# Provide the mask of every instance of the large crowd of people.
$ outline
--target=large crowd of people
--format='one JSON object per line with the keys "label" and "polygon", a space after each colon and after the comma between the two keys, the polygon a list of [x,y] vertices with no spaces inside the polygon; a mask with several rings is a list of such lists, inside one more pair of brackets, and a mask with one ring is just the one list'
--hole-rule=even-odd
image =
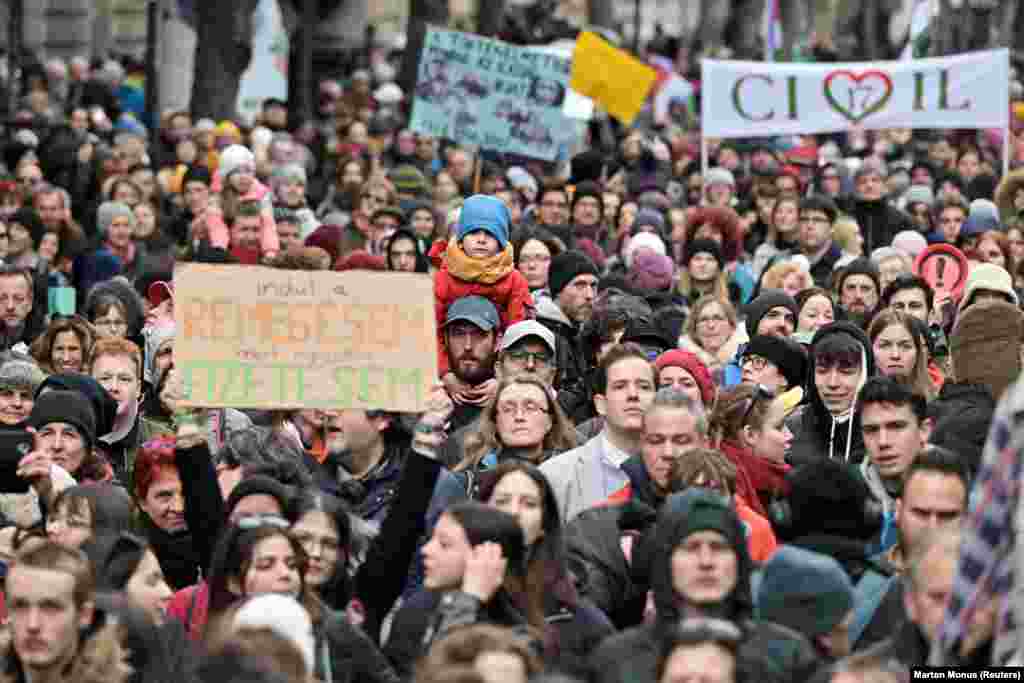
{"label": "large crowd of people", "polygon": [[[553,163],[469,149],[406,128],[412,98],[395,84],[389,63],[320,84],[317,119],[291,122],[285,102],[267,99],[254,126],[164,111],[150,131],[118,64],[52,60],[22,73],[23,94],[5,129],[0,197],[0,565],[3,572],[2,676],[9,681],[428,683],[690,683],[905,681],[912,667],[1021,664],[1024,654],[1016,624],[1021,433],[1024,254],[1024,169],[1000,176],[1000,142],[988,132],[883,130],[708,143],[712,165],[702,173],[694,118],[616,129],[613,149],[592,125],[581,153]],[[367,410],[188,409],[183,378],[175,366],[174,265],[185,261],[305,270],[405,271],[434,281],[439,376],[423,415]],[[956,247],[942,264],[937,278],[915,271],[915,259],[933,243]],[[1012,160],[1024,160],[1024,129],[1013,125]],[[943,284],[966,262],[963,289]]]}

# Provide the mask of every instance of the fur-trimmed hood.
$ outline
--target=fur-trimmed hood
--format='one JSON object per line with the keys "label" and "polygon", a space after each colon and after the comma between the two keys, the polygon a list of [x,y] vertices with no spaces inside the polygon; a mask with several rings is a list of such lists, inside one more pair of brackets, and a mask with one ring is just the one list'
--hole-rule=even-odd
{"label": "fur-trimmed hood", "polygon": [[1017,192],[1024,189],[1024,169],[1018,169],[1011,172],[1001,180],[997,188],[994,196],[995,202],[999,209],[1001,218],[1004,223],[1011,218],[1017,217],[1019,213],[1014,204],[1014,199]]}
{"label": "fur-trimmed hood", "polygon": [[[106,624],[88,637],[69,667],[63,679],[67,683],[128,683],[133,670],[127,663],[129,654],[123,644],[123,637],[119,626],[115,624]],[[26,679],[13,649],[13,641],[9,640],[3,647],[4,670],[0,674],[0,683],[23,683]]]}

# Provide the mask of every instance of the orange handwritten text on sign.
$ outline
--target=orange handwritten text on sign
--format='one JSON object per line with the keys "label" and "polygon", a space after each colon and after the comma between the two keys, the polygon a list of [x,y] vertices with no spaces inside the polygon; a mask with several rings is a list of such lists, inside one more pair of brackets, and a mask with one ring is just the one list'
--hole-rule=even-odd
{"label": "orange handwritten text on sign", "polygon": [[360,272],[294,272],[247,266],[216,266],[185,263],[175,273],[175,308],[179,333],[175,343],[175,363],[184,375],[188,405],[205,407],[222,406],[258,408],[370,408],[405,411],[421,411],[428,389],[436,377],[436,339],[431,278],[419,274]]}

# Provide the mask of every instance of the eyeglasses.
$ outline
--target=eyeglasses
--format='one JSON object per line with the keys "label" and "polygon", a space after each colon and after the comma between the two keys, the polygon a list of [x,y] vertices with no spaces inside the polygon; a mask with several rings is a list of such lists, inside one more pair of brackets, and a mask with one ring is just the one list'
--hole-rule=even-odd
{"label": "eyeglasses", "polygon": [[741,368],[750,366],[752,370],[759,372],[765,369],[769,363],[769,360],[757,355],[751,354],[749,355],[744,355],[741,364]]}
{"label": "eyeglasses", "polygon": [[771,390],[764,386],[759,384],[755,388],[754,392],[748,401],[750,401],[744,412],[740,425],[746,425],[749,419],[751,413],[756,403],[760,400],[774,401],[776,397],[775,393]]}
{"label": "eyeglasses", "polygon": [[507,358],[518,363],[524,364],[528,364],[531,358],[536,365],[550,365],[552,361],[552,356],[545,352],[534,352],[523,350],[517,350],[515,351],[506,351],[504,354]]}
{"label": "eyeglasses", "polygon": [[547,414],[551,411],[535,402],[531,401],[526,401],[520,404],[512,402],[499,402],[497,406],[497,410],[500,415],[504,417],[513,417],[521,413],[525,416],[532,417],[541,414]]}
{"label": "eyeglasses", "polygon": [[288,530],[290,526],[289,522],[279,515],[267,514],[250,514],[242,517],[235,521],[235,525],[240,529],[247,530],[251,530],[261,528],[267,526],[279,529]]}

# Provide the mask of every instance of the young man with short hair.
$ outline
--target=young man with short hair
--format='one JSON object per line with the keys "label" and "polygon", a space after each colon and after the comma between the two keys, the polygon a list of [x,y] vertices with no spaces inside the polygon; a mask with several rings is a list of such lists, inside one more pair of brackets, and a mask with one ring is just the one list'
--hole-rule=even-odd
{"label": "young man with short hair", "polygon": [[902,490],[903,476],[927,441],[932,423],[928,416],[926,399],[890,377],[880,376],[869,379],[859,393],[862,433],[867,455],[861,465],[861,470],[874,498],[882,503],[886,513],[893,513]]}
{"label": "young man with short hair", "polygon": [[629,482],[628,476],[622,468],[626,461],[639,452],[645,414],[655,395],[656,379],[653,367],[642,350],[633,344],[615,346],[603,359],[596,380],[594,402],[598,414],[605,418],[605,427],[599,435],[577,448],[550,459],[541,465],[541,469],[548,478],[555,493],[563,521],[568,522],[578,513],[601,503]]}
{"label": "young man with short hair", "polygon": [[18,680],[34,683],[59,683],[66,680],[86,680],[81,677],[85,671],[102,671],[107,683],[126,683],[132,671],[125,663],[128,655],[115,624],[109,624],[91,633],[95,611],[95,580],[89,560],[82,552],[48,541],[21,554],[11,566],[5,582],[5,593],[11,633],[6,655],[8,672]]}

